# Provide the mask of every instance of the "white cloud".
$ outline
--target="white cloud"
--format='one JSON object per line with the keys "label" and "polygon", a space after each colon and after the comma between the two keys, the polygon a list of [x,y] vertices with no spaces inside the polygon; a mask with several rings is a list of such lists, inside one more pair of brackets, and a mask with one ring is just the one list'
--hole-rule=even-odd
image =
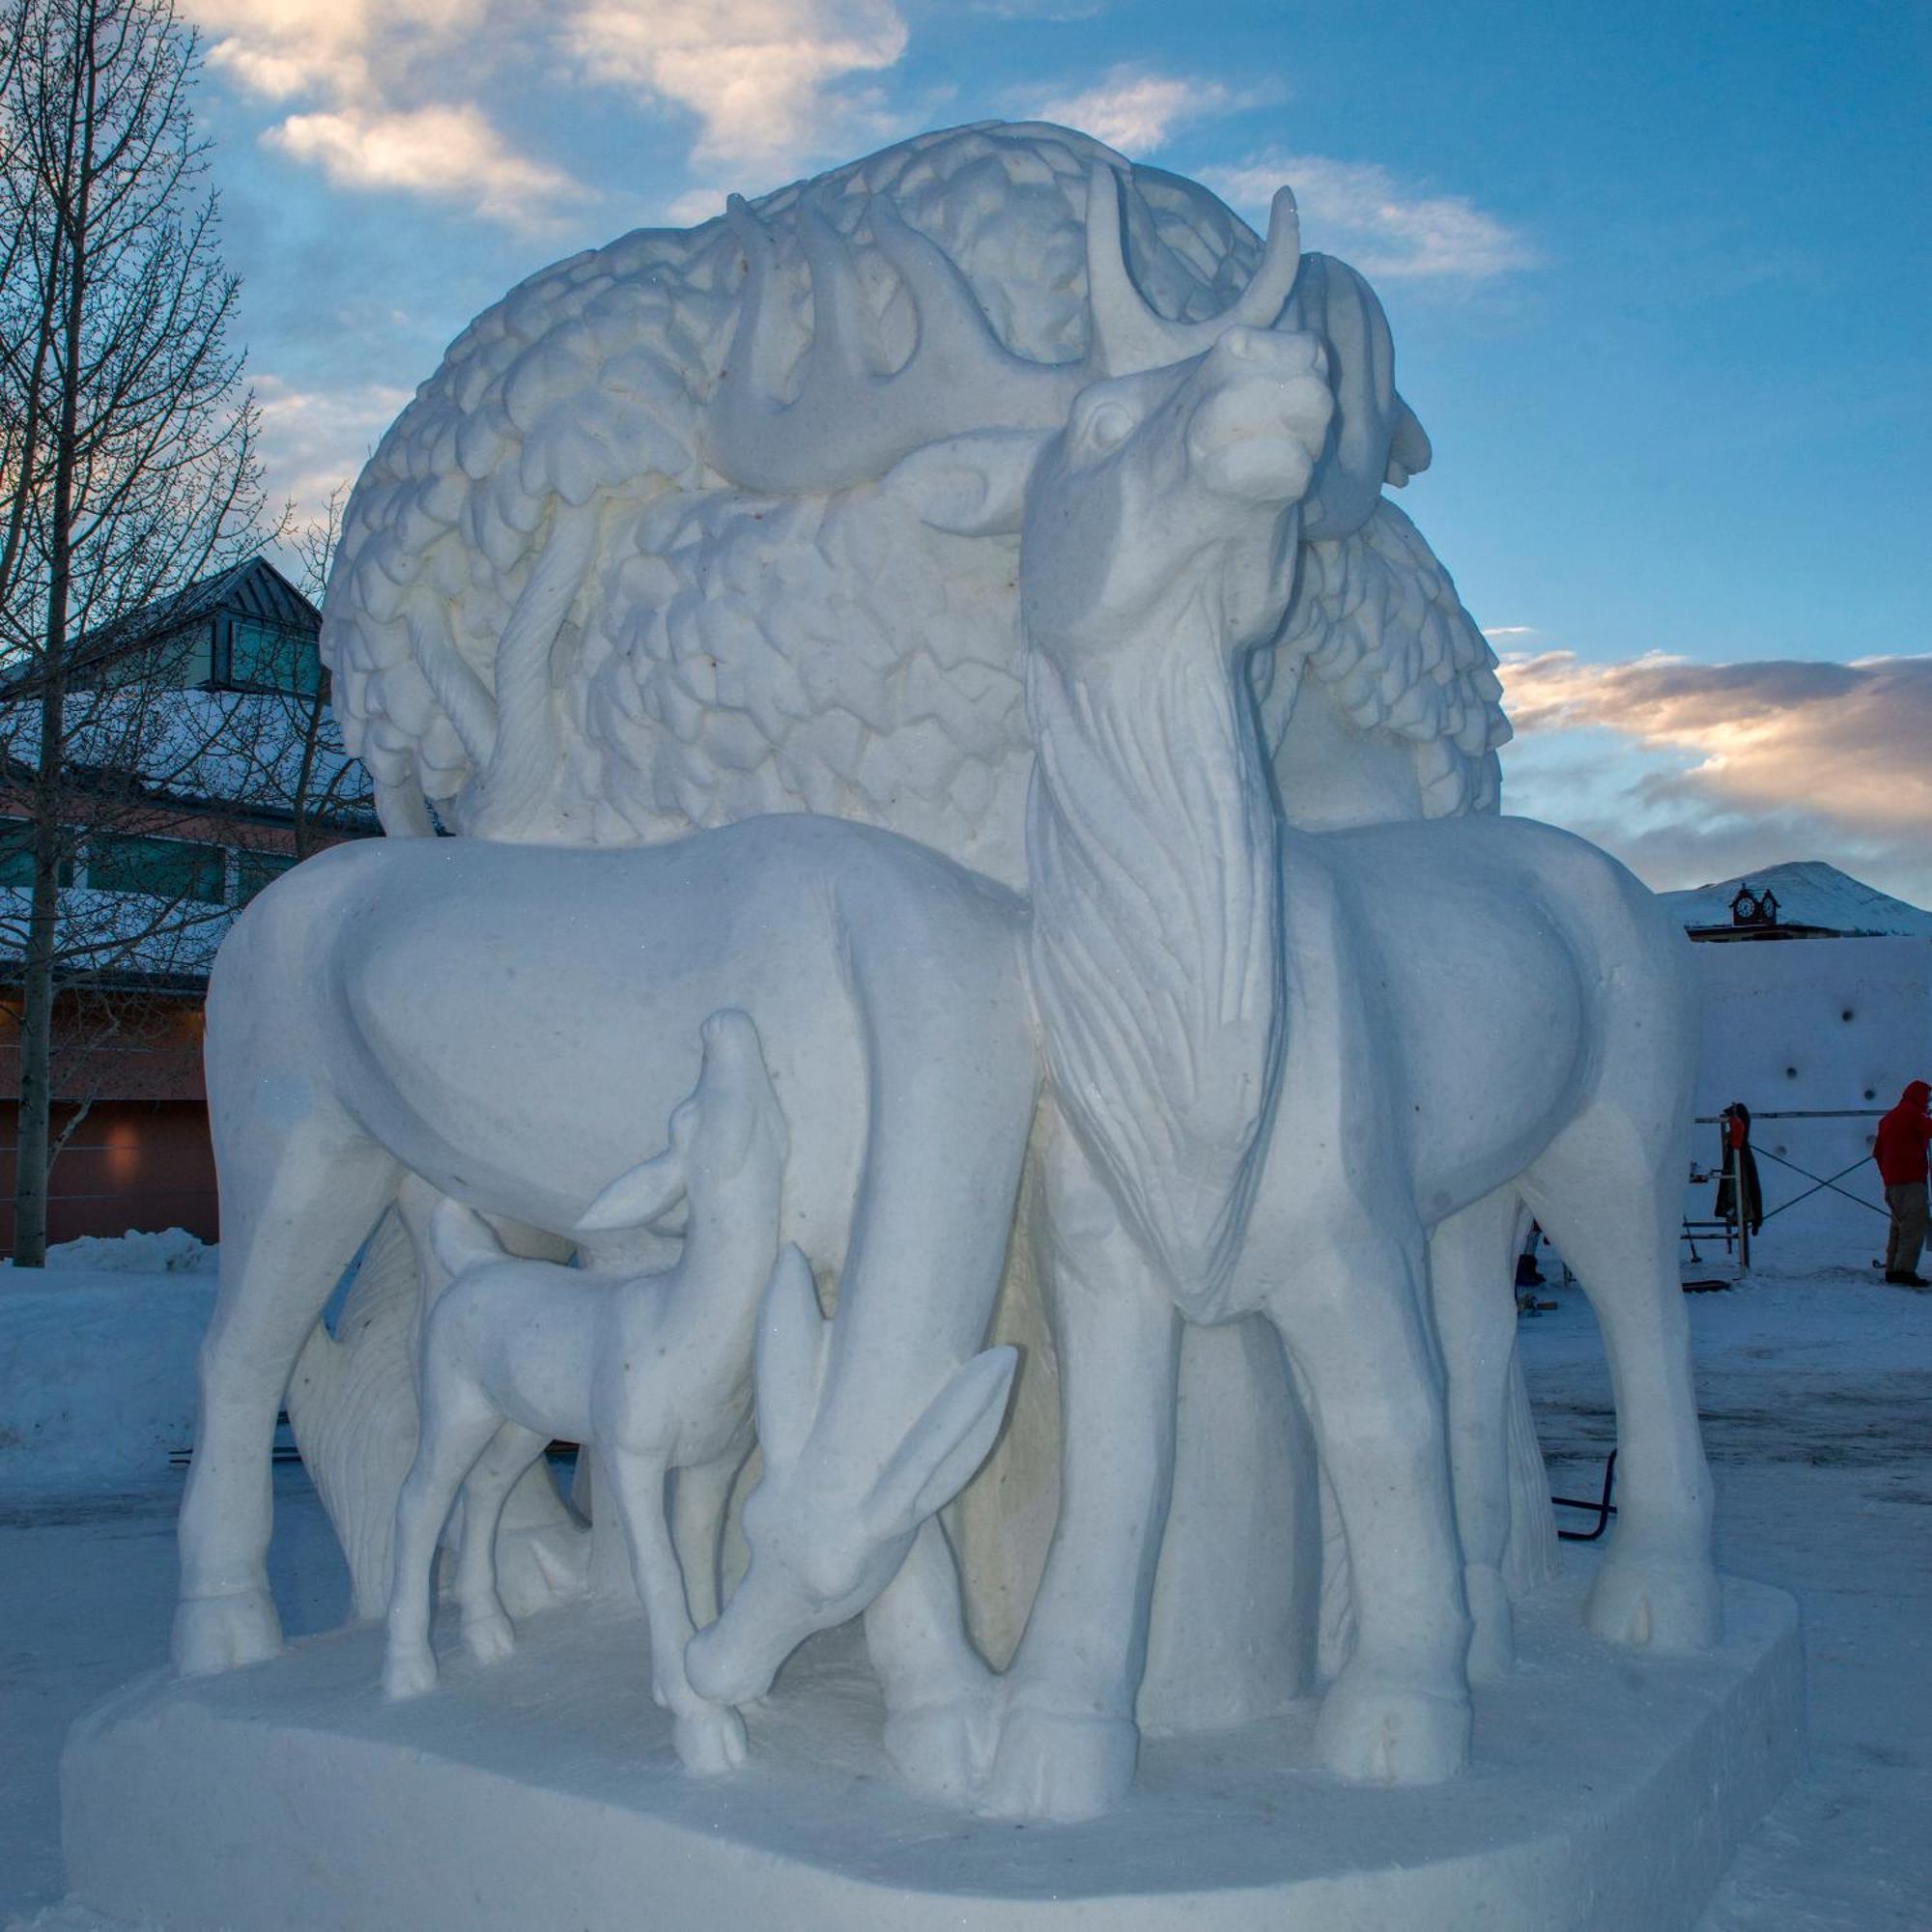
{"label": "white cloud", "polygon": [[459,193],[464,169],[474,169],[481,213],[528,226],[584,194],[563,170],[517,152],[469,96],[480,83],[509,79],[558,48],[582,78],[686,110],[696,118],[696,162],[779,168],[885,130],[879,98],[850,82],[896,64],[908,34],[895,0],[183,0],[186,13],[211,36],[211,61],[244,90],[298,108],[267,137],[283,152],[320,167],[338,185],[403,189],[440,198]]}
{"label": "white cloud", "polygon": [[293,115],[267,134],[266,141],[297,159],[314,164],[336,185],[382,190],[401,190],[473,205],[481,213],[518,225],[538,226],[562,203],[585,194],[565,173],[511,151],[478,108],[466,104],[400,110],[347,109]]}
{"label": "white cloud", "polygon": [[585,192],[563,170],[520,154],[472,100],[438,101],[437,85],[461,55],[470,62],[480,46],[494,45],[501,62],[518,57],[522,37],[514,30],[521,13],[541,21],[545,10],[525,0],[183,0],[185,13],[211,36],[210,61],[244,90],[279,102],[309,103],[265,132],[264,143],[319,169],[336,185],[416,193],[436,199],[461,199],[488,216],[521,226],[536,225]]}
{"label": "white cloud", "polygon": [[1294,188],[1306,241],[1343,255],[1367,275],[1387,278],[1486,279],[1536,264],[1539,256],[1524,237],[1463,196],[1432,192],[1406,185],[1379,164],[1269,151],[1238,166],[1201,169],[1201,179],[1239,209],[1264,212],[1276,187],[1285,182]]}
{"label": "white cloud", "polygon": [[826,149],[850,116],[876,103],[833,91],[851,76],[887,70],[899,60],[907,43],[907,28],[893,0],[656,0],[642,7],[634,0],[578,0],[559,14],[558,30],[563,43],[589,77],[674,103],[696,115],[700,132],[692,157],[697,162],[782,165]]}
{"label": "white cloud", "polygon": [[[1785,858],[1824,856],[1911,897],[1932,896],[1932,656],[1879,658],[1847,663],[1804,660],[1704,664],[1656,653],[1621,663],[1589,663],[1562,650],[1504,657],[1505,700],[1524,753],[1529,797],[1510,780],[1512,805],[1554,815],[1610,845],[1657,884],[1685,884]],[[1613,774],[1599,752],[1583,750],[1575,764],[1560,756],[1567,734],[1611,732],[1628,750]]]}
{"label": "white cloud", "polygon": [[1004,20],[1022,20],[1046,24],[1064,24],[1091,19],[1105,12],[1106,0],[968,0],[970,11]]}
{"label": "white cloud", "polygon": [[378,383],[323,390],[300,387],[273,374],[260,374],[251,383],[261,413],[272,500],[292,500],[299,520],[317,518],[333,491],[355,480],[385,429],[411,398],[409,388]]}
{"label": "white cloud", "polygon": [[1094,86],[1075,94],[1038,99],[1031,111],[1038,118],[1084,131],[1125,153],[1146,153],[1159,150],[1179,128],[1216,114],[1236,111],[1278,97],[1276,90],[1238,90],[1212,79],[1173,75],[1123,66],[1111,69]]}
{"label": "white cloud", "polygon": [[718,186],[702,186],[690,189],[672,198],[664,206],[666,224],[682,227],[696,226],[724,213],[728,190]]}

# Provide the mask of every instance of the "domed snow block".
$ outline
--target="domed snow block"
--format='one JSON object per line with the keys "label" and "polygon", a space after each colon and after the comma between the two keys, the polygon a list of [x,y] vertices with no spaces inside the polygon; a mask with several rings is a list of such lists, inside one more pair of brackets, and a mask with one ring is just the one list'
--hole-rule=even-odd
{"label": "domed snow block", "polygon": [[583,1932],[772,1925],[793,1932],[1059,1927],[1351,1932],[1427,1926],[1434,1932],[1663,1932],[1691,1925],[1740,1841],[1796,1771],[1801,1753],[1801,1658],[1794,1605],[1772,1588],[1727,1581],[1725,1642],[1697,1658],[1650,1657],[1586,1636],[1578,1612],[1589,1558],[1577,1557],[1520,1615],[1520,1663],[1506,1683],[1478,1692],[1474,1765],[1450,1785],[1409,1791],[1350,1788],[1311,1768],[1312,1711],[1226,1732],[1149,1741],[1130,1802],[1089,1826],[1014,1828],[926,1808],[896,1788],[878,1745],[883,1713],[854,1631],[812,1639],[751,1720],[751,1762],[734,1777],[697,1780],[679,1772],[667,1717],[651,1703],[641,1626],[572,1607],[531,1622],[513,1659],[485,1670],[451,1656],[439,1694],[397,1705],[380,1696],[380,1632],[366,1627],[299,1643],[272,1662],[209,1679],[141,1679],[76,1725],[63,1762],[66,1847],[74,1900],[149,1925],[269,1932],[578,1929]]}

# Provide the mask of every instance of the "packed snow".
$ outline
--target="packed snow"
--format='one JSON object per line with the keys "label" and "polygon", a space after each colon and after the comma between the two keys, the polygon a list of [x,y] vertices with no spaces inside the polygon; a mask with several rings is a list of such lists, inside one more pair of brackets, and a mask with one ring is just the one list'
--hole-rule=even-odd
{"label": "packed snow", "polygon": [[141,1274],[213,1272],[218,1264],[218,1250],[178,1226],[155,1234],[131,1230],[119,1236],[84,1236],[47,1249],[45,1266],[56,1271],[125,1272]]}
{"label": "packed snow", "polygon": [[213,1304],[216,1251],[180,1228],[162,1232],[79,1239],[49,1248],[45,1269],[19,1270],[0,1264],[0,1504],[20,1495],[47,1498],[138,1487],[192,1439],[195,1406],[194,1355]]}
{"label": "packed snow", "polygon": [[[1802,1604],[1808,1654],[1810,1767],[1746,1845],[1699,1925],[1702,1932],[1919,1932],[1932,1920],[1932,1756],[1924,1733],[1932,1692],[1932,1296],[1880,1284],[1861,1242],[1773,1221],[1746,1283],[1690,1300],[1706,1433],[1719,1489],[1720,1555],[1725,1569],[1789,1588]],[[22,1325],[18,1283],[0,1273],[0,1405],[28,1381],[66,1382],[71,1406],[117,1449],[91,1461],[73,1451],[0,1464],[0,1716],[11,1776],[0,1781],[0,1922],[18,1932],[105,1932],[105,1920],[62,1907],[56,1774],[62,1738],[75,1716],[124,1681],[165,1661],[174,1586],[173,1516],[182,1481],[151,1394],[128,1403],[130,1362],[144,1386],[187,1386],[198,1327],[187,1298],[208,1294],[207,1275],[96,1271],[66,1275],[92,1345],[61,1338],[44,1306]],[[1557,1494],[1594,1495],[1614,1430],[1601,1347],[1583,1297],[1553,1273],[1544,1295],[1557,1306],[1521,1323],[1525,1361]],[[273,1584],[291,1634],[330,1627],[347,1612],[347,1578],[321,1509],[298,1465],[277,1466]],[[102,1358],[121,1362],[119,1406]],[[55,1306],[63,1284],[47,1280],[38,1299]],[[145,1408],[151,1422],[131,1429],[119,1419]]]}

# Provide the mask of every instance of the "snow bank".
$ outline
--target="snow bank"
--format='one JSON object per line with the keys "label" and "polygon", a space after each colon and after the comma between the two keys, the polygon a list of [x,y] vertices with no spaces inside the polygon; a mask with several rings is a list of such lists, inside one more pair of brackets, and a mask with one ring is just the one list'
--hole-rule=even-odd
{"label": "snow bank", "polygon": [[130,1230],[119,1237],[84,1236],[47,1249],[46,1267],[66,1271],[158,1273],[213,1272],[218,1264],[218,1249],[177,1226],[156,1234]]}
{"label": "snow bank", "polygon": [[[195,1425],[195,1354],[212,1311],[216,1278],[210,1270],[131,1272],[124,1259],[110,1267],[81,1268],[67,1263],[47,1270],[0,1270],[0,1502],[146,1486],[168,1480],[170,1452],[190,1445]],[[166,1236],[137,1238],[166,1243]]]}

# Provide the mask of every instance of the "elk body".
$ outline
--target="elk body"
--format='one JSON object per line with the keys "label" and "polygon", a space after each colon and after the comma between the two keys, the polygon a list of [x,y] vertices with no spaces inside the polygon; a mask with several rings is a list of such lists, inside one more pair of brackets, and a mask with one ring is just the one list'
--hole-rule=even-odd
{"label": "elk body", "polygon": [[[452,1201],[436,1209],[432,1238],[452,1278],[427,1317],[421,1344],[418,1450],[399,1498],[384,1686],[390,1696],[412,1695],[434,1685],[430,1580],[437,1540],[461,1487],[466,1518],[455,1586],[466,1649],[486,1663],[508,1654],[513,1634],[497,1590],[494,1555],[497,1523],[509,1490],[557,1437],[595,1457],[621,1520],[636,1585],[649,1624],[654,1695],[673,1713],[678,1754],[693,1772],[724,1772],[744,1759],[745,1732],[736,1712],[696,1698],[684,1677],[683,1653],[694,1624],[715,1616],[721,1493],[751,1448],[752,1354],[756,1310],[777,1266],[803,1273],[804,1293],[812,1293],[809,1265],[795,1246],[779,1251],[786,1131],[753,1022],[740,1011],[720,1011],[705,1021],[699,1084],[671,1116],[668,1151],[610,1185],[577,1227],[594,1254],[600,1231],[646,1226],[685,1208],[683,1245],[675,1265],[659,1273],[613,1272],[509,1257],[485,1220]],[[682,1556],[667,1516],[667,1478],[676,1471]]]}
{"label": "elk body", "polygon": [[[794,1137],[779,1231],[838,1283],[838,1347],[806,1433],[838,1445],[838,1467],[895,1474],[890,1488],[766,1481],[766,1505],[795,1516],[813,1551],[811,1615],[831,1624],[873,1605],[903,1567],[904,1587],[876,1604],[873,1628],[900,1755],[928,1785],[953,1783],[984,1720],[985,1675],[958,1634],[957,1585],[936,1524],[906,1563],[923,1521],[979,1466],[1001,1424],[1013,1353],[980,1350],[1000,1274],[1036,1096],[1037,1056],[1021,961],[1022,910],[1011,895],[889,833],[796,815],[753,821],[667,846],[611,852],[558,851],[468,839],[369,841],[322,854],[254,900],[222,948],[211,983],[207,1051],[212,1122],[225,1214],[221,1284],[201,1362],[201,1425],[182,1519],[183,1593],[174,1644],[184,1670],[217,1669],[273,1653],[280,1635],[264,1571],[271,1501],[254,1450],[273,1420],[292,1363],[342,1270],[410,1175],[473,1209],[572,1239],[618,1148],[640,1144],[694,1085],[693,1051],[705,1017],[724,1006],[750,1016]],[[738,1445],[693,1472],[718,1505]],[[689,1311],[729,1352],[734,1316]],[[933,1622],[925,1599],[951,1589],[952,1624]],[[608,1273],[607,1234],[585,1242],[592,1269]]]}
{"label": "elk body", "polygon": [[[1528,821],[1455,821],[1309,836],[1284,828],[1273,806],[1247,680],[1247,655],[1280,628],[1334,406],[1324,349],[1312,335],[1234,324],[1168,332],[1172,361],[1086,386],[1060,431],[961,440],[912,460],[948,478],[931,502],[968,526],[1018,526],[1036,775],[1029,818],[1030,958],[1058,1118],[1045,1147],[1050,1215],[1082,1237],[1057,1242],[1054,1291],[1065,1381],[1063,1506],[1041,1588],[1010,1672],[985,1808],[1023,1816],[1086,1817],[1119,1800],[1131,1776],[1151,1584],[1172,1466],[1177,1325],[1263,1314],[1276,1326],[1309,1405],[1347,1539],[1357,1620],[1351,1656],[1325,1693],[1317,1741],[1331,1768],[1366,1782],[1424,1782],[1453,1775],[1468,1755],[1470,1662],[1499,1669],[1510,1654],[1500,1500],[1513,1315],[1496,1264],[1525,1201],[1555,1237],[1597,1306],[1611,1355],[1628,1472],[1624,1516],[1590,1600],[1592,1628],[1624,1642],[1700,1648],[1719,1634],[1710,1502],[1673,1255],[1693,1022],[1680,933],[1624,868],[1578,839]],[[692,1653],[693,1677],[717,1696],[754,1693],[788,1647],[799,1614],[756,1583],[753,1573]],[[1121,334],[1166,327],[1118,287]]]}
{"label": "elk body", "polygon": [[[1022,593],[1038,766],[1028,837],[1036,913],[1030,952],[1054,1087],[1122,1222],[1109,1253],[1091,1251],[1086,1346],[1124,1362],[1111,1432],[1068,1419],[1067,1509],[1009,1694],[1056,1743],[1008,1723],[993,1801],[1012,1809],[1088,1809],[1115,1795],[1094,1720],[1125,1721],[1145,1623],[1146,1539],[1171,1463],[1172,1309],[1198,1322],[1260,1311],[1276,1325],[1309,1405],[1347,1539],[1357,1621],[1352,1654],[1325,1694],[1317,1739],[1329,1765],[1359,1779],[1415,1782],[1453,1773],[1468,1751],[1467,1661],[1495,1668],[1510,1655],[1498,1496],[1513,1319],[1494,1258],[1527,1202],[1586,1288],[1609,1346],[1626,1465],[1623,1516],[1589,1603],[1592,1628],[1620,1642],[1701,1648],[1719,1631],[1708,1472],[1699,1436],[1674,1253],[1695,1021],[1682,938],[1648,891],[1595,847],[1531,821],[1473,818],[1309,836],[1282,825],[1270,808],[1244,657],[1280,623],[1296,518],[1326,401],[1320,348],[1305,337],[1235,329],[1191,366],[1094,390],[1025,484]],[[1091,1784],[1069,1775],[1067,1736],[1086,1740]],[[1117,948],[1130,971],[1095,972],[1101,947]]]}

